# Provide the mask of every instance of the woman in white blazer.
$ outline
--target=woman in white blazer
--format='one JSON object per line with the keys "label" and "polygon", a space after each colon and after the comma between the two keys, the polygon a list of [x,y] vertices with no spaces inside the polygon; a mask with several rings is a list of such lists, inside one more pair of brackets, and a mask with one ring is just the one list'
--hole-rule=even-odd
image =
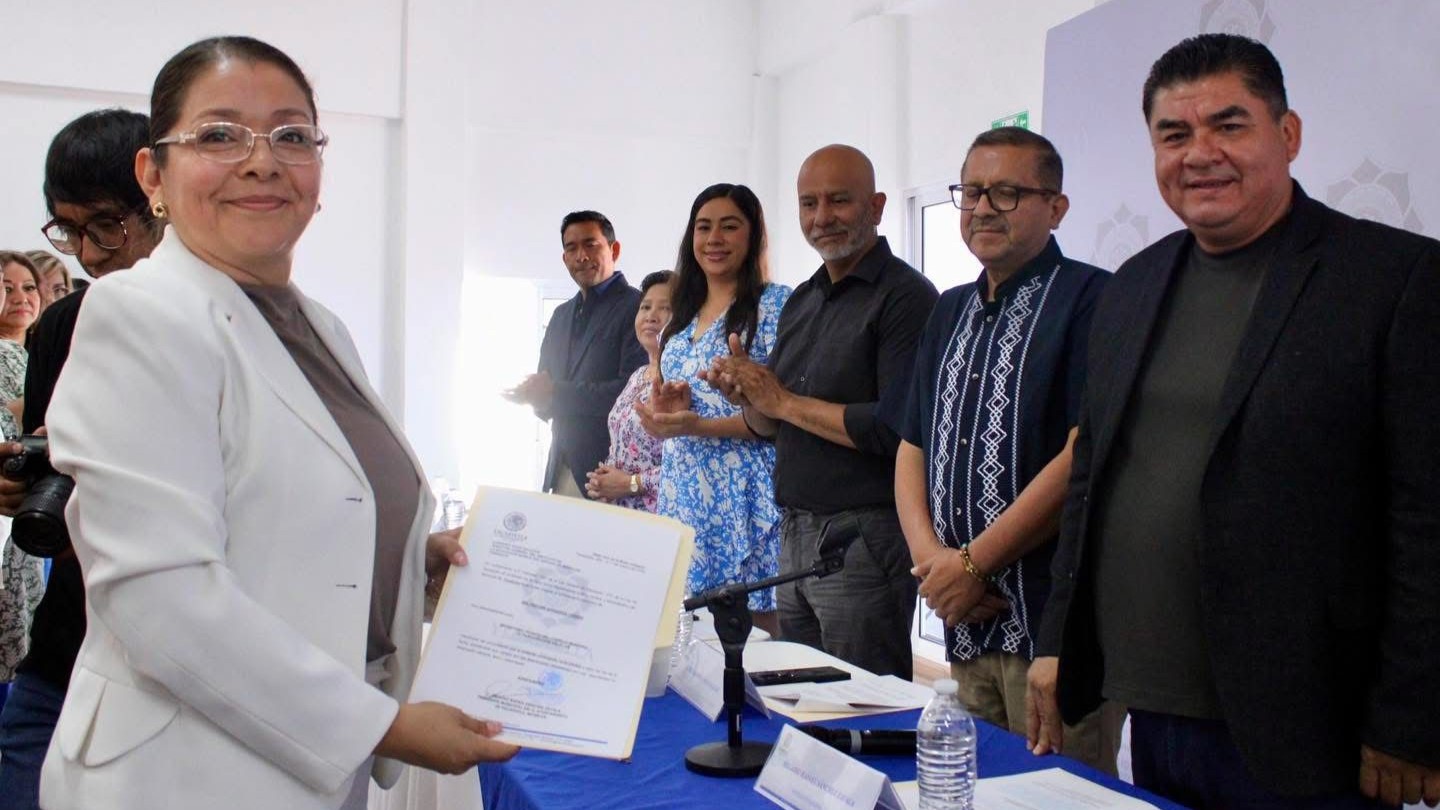
{"label": "woman in white blazer", "polygon": [[[41,805],[49,810],[113,808],[363,808],[368,773],[387,785],[401,761],[453,773],[516,751],[491,739],[499,727],[439,704],[405,704],[417,660],[425,579],[464,559],[452,536],[427,536],[433,507],[418,464],[365,378],[353,344],[339,320],[289,285],[292,250],[317,207],[323,143],[310,85],[288,56],[253,39],[230,37],[197,42],[171,59],[158,75],[152,97],[152,146],[137,155],[137,175],[154,209],[171,227],[149,260],[95,284],[79,317],[73,347],[49,412],[52,463],[77,481],[66,517],[85,577],[88,629],[41,776]],[[260,305],[273,299],[293,304],[287,320]],[[375,481],[404,481],[404,487],[376,487]]]}

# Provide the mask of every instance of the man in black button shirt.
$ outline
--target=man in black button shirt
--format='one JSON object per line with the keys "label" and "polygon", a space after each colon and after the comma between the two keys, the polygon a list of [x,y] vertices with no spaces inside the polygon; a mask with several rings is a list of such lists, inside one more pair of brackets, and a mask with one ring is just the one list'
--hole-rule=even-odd
{"label": "man in black button shirt", "polygon": [[[44,193],[52,219],[42,228],[57,250],[76,257],[92,278],[126,269],[148,256],[161,234],[133,171],[135,154],[149,143],[148,116],[118,108],[88,113],[66,125],[53,139],[46,158]],[[40,771],[87,625],[81,567],[70,549],[55,557],[45,593],[34,615],[27,657],[21,662],[0,718],[0,798],[6,808],[37,808]],[[33,433],[44,425],[50,398],[68,354],[85,287],[48,306],[37,321],[29,343],[23,420],[23,432]],[[0,478],[0,512],[12,514],[23,495],[22,486]]]}
{"label": "man in black button shirt", "polygon": [[[960,210],[963,241],[984,267],[979,279],[943,293],[921,340],[897,459],[896,492],[900,515],[921,582],[919,592],[946,625],[946,653],[963,702],[981,719],[1024,733],[1026,677],[1050,584],[1049,568],[1070,465],[1069,439],[1078,416],[1091,314],[1110,274],[1062,255],[1052,233],[1068,210],[1061,157],[1046,138],[1016,126],[983,131],[971,144],[952,195]],[[1112,707],[1073,728],[1065,753],[1112,773],[1122,714]]]}
{"label": "man in black button shirt", "polygon": [[937,296],[933,284],[892,253],[877,231],[887,197],[875,190],[874,170],[867,156],[852,147],[832,144],[815,152],[801,165],[797,185],[802,230],[825,264],[798,286],[781,313],[775,349],[764,368],[738,355],[717,361],[710,380],[744,406],[744,416],[752,431],[776,441],[775,500],[783,508],[781,573],[807,569],[818,559],[817,543],[828,520],[854,518],[861,535],[846,551],[844,571],[821,580],[804,580],[777,588],[782,637],[824,650],[873,672],[911,677],[913,665],[909,639],[917,587],[895,510],[893,484],[896,433],[877,415],[885,404],[905,396],[918,335]]}
{"label": "man in black button shirt", "polygon": [[1074,719],[1108,696],[1130,706],[1135,783],[1189,806],[1333,809],[1440,800],[1440,428],[1440,242],[1383,225],[1350,218],[1308,198],[1288,172],[1301,147],[1301,120],[1288,107],[1281,68],[1265,45],[1242,37],[1210,33],[1180,43],[1154,63],[1142,97],[1160,194],[1185,225],[1121,266],[1096,309],[1072,477],[1054,563],[1055,580],[1030,678],[1037,751],[1056,744],[1059,718]]}

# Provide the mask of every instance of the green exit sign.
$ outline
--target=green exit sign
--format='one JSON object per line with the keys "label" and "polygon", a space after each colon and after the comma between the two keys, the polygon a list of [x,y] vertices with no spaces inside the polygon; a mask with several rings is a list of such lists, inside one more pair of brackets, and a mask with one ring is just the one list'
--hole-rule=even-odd
{"label": "green exit sign", "polygon": [[1017,113],[1004,117],[992,121],[992,129],[1010,126],[1018,127],[1029,130],[1029,119],[1028,110],[1024,110]]}

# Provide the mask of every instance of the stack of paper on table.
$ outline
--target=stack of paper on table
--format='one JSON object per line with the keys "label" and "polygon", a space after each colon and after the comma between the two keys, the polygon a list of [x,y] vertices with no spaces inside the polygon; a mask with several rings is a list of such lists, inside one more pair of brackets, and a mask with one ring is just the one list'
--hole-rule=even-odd
{"label": "stack of paper on table", "polygon": [[763,697],[793,703],[792,708],[798,712],[848,712],[870,710],[898,711],[923,707],[933,695],[932,690],[895,676],[854,675],[850,680],[821,683],[783,684],[759,688]]}
{"label": "stack of paper on table", "polygon": [[499,740],[526,747],[617,759],[631,755],[654,649],[671,646],[693,544],[693,531],[679,522],[643,512],[554,495],[481,487],[460,540],[471,562],[451,569],[439,601],[410,701],[440,701],[505,725]]}

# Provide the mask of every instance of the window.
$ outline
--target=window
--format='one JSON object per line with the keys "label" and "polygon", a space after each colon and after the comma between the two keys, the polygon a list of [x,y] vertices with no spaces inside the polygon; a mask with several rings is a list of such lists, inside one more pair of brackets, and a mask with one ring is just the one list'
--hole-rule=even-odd
{"label": "window", "polygon": [[952,202],[948,188],[949,182],[944,182],[920,188],[907,195],[906,229],[910,261],[942,291],[961,284],[972,282],[979,276],[982,268],[963,242],[960,231],[960,212]]}
{"label": "window", "polygon": [[537,490],[544,470],[550,442],[549,423],[537,419],[529,407],[507,402],[500,394],[535,371],[541,339],[555,309],[573,295],[573,285],[466,273],[463,290],[460,350],[457,354],[457,372],[454,436],[459,445],[460,490],[467,499],[478,484]]}

